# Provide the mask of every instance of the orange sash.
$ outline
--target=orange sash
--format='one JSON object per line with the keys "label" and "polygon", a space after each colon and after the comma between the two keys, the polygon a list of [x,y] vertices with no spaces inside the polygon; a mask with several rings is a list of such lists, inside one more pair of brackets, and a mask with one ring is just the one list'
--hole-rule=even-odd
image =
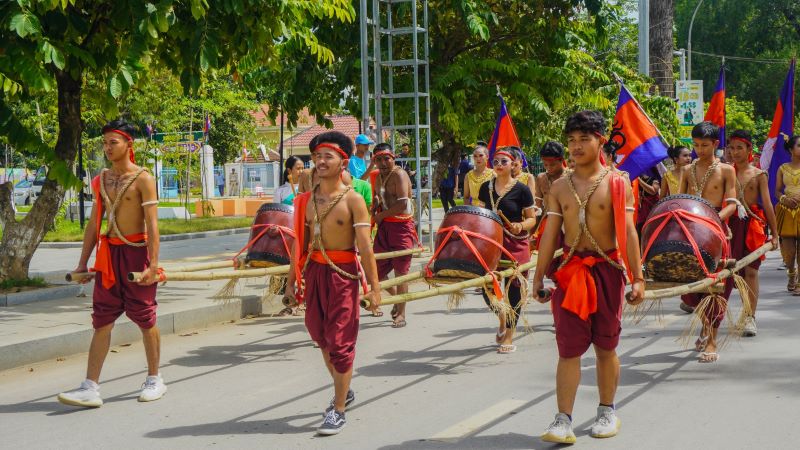
{"label": "orange sash", "polygon": [[[753,252],[764,244],[767,240],[765,229],[766,218],[763,209],[758,204],[754,204],[750,206],[751,212],[758,218],[751,217],[748,223],[748,227],[745,240],[746,247],[749,252]],[[761,261],[766,260],[765,256],[761,256]]]}
{"label": "orange sash", "polygon": [[640,201],[639,179],[637,178],[631,182],[633,200],[634,214],[634,218],[633,220],[634,224],[638,223],[638,214],[640,206],[641,206]]}
{"label": "orange sash", "polygon": [[626,181],[620,174],[612,173],[610,185],[616,237],[617,241],[617,247],[621,255],[627,274],[628,280],[633,280],[627,253],[626,206]]}
{"label": "orange sash", "polygon": [[294,252],[296,256],[296,264],[294,268],[296,283],[298,287],[302,286],[302,269],[304,265],[305,257],[307,252],[305,245],[306,213],[307,206],[311,198],[311,190],[296,196],[294,200],[294,229],[296,236],[294,243]]}
{"label": "orange sash", "polygon": [[[597,291],[595,282],[589,269],[599,263],[608,262],[600,256],[589,256],[583,257],[573,256],[566,265],[555,273],[556,282],[564,292],[564,299],[561,306],[565,309],[577,315],[584,321],[588,320],[589,316],[597,311]],[[607,255],[613,260],[618,253],[616,249]]]}

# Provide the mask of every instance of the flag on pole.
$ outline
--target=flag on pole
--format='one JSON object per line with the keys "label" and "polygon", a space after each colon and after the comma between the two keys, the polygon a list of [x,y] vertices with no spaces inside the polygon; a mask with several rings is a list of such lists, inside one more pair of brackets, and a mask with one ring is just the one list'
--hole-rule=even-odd
{"label": "flag on pole", "polygon": [[246,142],[243,142],[243,147],[242,152],[243,156],[242,161],[245,162],[248,157],[248,152],[246,144]]}
{"label": "flag on pole", "polygon": [[211,126],[211,122],[210,115],[206,115],[205,121],[204,124],[204,133],[207,134],[210,132]]}
{"label": "flag on pole", "polygon": [[146,131],[148,139],[152,138],[152,137],[154,133],[154,129],[152,125],[148,123],[146,126]]}
{"label": "flag on pole", "polygon": [[724,63],[720,70],[717,84],[713,95],[710,102],[709,107],[704,117],[704,121],[708,121],[719,127],[720,131],[718,148],[724,149],[726,146],[726,105],[725,68]]}
{"label": "flag on pole", "polygon": [[657,166],[660,162],[668,157],[667,147],[661,138],[659,131],[620,79],[620,94],[609,140],[615,142],[620,145],[616,153],[618,169],[627,172],[632,180],[644,173]]}
{"label": "flag on pole", "polygon": [[786,77],[775,112],[771,128],[768,134],[767,139],[763,146],[760,162],[762,169],[768,170],[768,178],[769,190],[773,203],[778,203],[775,194],[775,188],[777,173],[781,165],[790,161],[791,157],[788,152],[784,151],[784,136],[792,136],[794,128],[794,81],[796,60],[793,59]]}
{"label": "flag on pole", "polygon": [[[522,148],[512,120],[508,112],[506,104],[498,89],[498,97],[500,98],[501,106],[500,111],[493,134],[488,146],[489,154],[489,162],[490,168],[493,158],[496,149],[511,146]],[[527,161],[523,160],[523,167],[527,167]]]}

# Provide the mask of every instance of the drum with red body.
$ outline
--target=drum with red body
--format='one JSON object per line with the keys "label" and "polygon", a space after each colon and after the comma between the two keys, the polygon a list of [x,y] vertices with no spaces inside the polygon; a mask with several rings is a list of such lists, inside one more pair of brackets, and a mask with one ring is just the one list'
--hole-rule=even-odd
{"label": "drum with red body", "polygon": [[289,264],[290,258],[289,251],[294,243],[293,230],[293,216],[294,210],[293,206],[276,203],[265,203],[258,210],[251,228],[250,239],[253,243],[248,249],[245,261],[252,267],[268,267]]}
{"label": "drum with red body", "polygon": [[[646,274],[655,281],[688,283],[700,280],[706,277],[688,237],[678,221],[682,223],[695,243],[709,273],[716,272],[725,254],[726,241],[722,239],[727,229],[720,219],[718,212],[710,203],[701,197],[685,194],[679,194],[666,197],[654,205],[643,228],[641,237],[642,257]],[[710,222],[694,221],[687,217],[671,217],[659,232],[659,226],[665,218],[664,213],[681,210],[691,215],[698,216]]]}
{"label": "drum with red body", "polygon": [[[449,210],[440,226],[437,236],[435,249],[439,249],[443,245],[432,265],[432,270],[435,275],[440,277],[473,278],[486,275],[487,271],[480,263],[474,253],[456,233],[451,234],[448,240],[443,242],[447,235],[446,229],[455,226],[482,236],[483,238],[469,236],[469,239],[488,267],[490,271],[495,271],[501,258],[501,250],[503,239],[502,223],[500,217],[489,209],[472,206],[456,206]],[[487,241],[487,239],[494,241],[497,245]]]}

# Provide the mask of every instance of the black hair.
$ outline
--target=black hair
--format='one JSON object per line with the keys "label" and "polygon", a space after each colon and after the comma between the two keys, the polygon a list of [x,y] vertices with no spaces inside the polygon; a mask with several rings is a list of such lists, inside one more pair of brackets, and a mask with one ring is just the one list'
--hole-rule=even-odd
{"label": "black hair", "polygon": [[352,156],[353,152],[353,141],[346,135],[338,131],[327,131],[329,132],[324,132],[315,136],[309,144],[310,149],[312,152],[315,147],[322,143],[330,143],[338,145],[348,156]]}
{"label": "black hair", "polygon": [[102,129],[103,134],[110,132],[114,130],[118,130],[123,132],[129,135],[133,140],[135,137],[136,130],[134,126],[125,121],[121,119],[117,119],[107,123]]}
{"label": "black hair", "polygon": [[572,115],[567,119],[564,130],[565,135],[576,131],[585,133],[605,135],[607,127],[606,120],[600,112],[591,110],[583,110]]}
{"label": "black hair", "polygon": [[736,138],[743,139],[749,142],[751,142],[750,143],[752,147],[753,141],[752,136],[750,132],[746,130],[737,129],[732,132],[730,136],[730,139]]}
{"label": "black hair", "polygon": [[522,150],[518,147],[514,146],[507,146],[496,149],[498,151],[504,151],[510,154],[515,161],[521,161],[524,157]]}
{"label": "black hair", "polygon": [[547,157],[564,158],[564,148],[562,144],[556,141],[547,141],[542,147],[540,151],[540,157]]}
{"label": "black hair", "polygon": [[410,144],[406,142],[405,144],[404,142],[401,146],[401,147],[405,147],[406,146],[410,147]]}
{"label": "black hair", "polygon": [[373,149],[373,153],[380,151],[389,150],[387,151],[393,152],[393,150],[390,144],[386,143],[378,143]]}
{"label": "black hair", "polygon": [[720,132],[719,127],[708,121],[704,121],[694,126],[691,134],[692,138],[699,139],[704,139],[719,140],[719,136]]}
{"label": "black hair", "polygon": [[478,140],[476,143],[476,146],[479,146],[488,147],[488,143],[487,142],[482,140]]}
{"label": "black hair", "polygon": [[797,143],[800,139],[800,135],[795,135],[790,138],[789,138],[785,141],[784,146],[787,152],[791,154],[792,150]]}
{"label": "black hair", "polygon": [[[282,184],[289,182],[288,177],[290,172],[298,161],[301,162],[303,160],[296,156],[290,156],[285,160],[282,180]],[[293,183],[295,183],[299,180],[292,180]]]}
{"label": "black hair", "polygon": [[668,149],[668,156],[673,160],[679,157],[683,150],[688,150],[688,147],[687,147],[683,145],[677,145],[675,146],[670,146]]}

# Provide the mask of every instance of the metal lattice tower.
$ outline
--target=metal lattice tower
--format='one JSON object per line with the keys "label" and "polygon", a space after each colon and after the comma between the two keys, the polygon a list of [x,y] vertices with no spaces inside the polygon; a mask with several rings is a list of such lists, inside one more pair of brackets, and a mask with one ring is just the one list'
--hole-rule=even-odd
{"label": "metal lattice tower", "polygon": [[414,151],[406,158],[398,158],[398,161],[408,161],[416,172],[413,178],[416,218],[419,238],[432,246],[433,241],[432,194],[431,186],[433,181],[431,161],[432,148],[431,121],[428,15],[428,0],[360,0],[362,104],[362,130],[368,130],[373,117],[379,142],[387,140],[396,151],[397,140],[409,143]]}

